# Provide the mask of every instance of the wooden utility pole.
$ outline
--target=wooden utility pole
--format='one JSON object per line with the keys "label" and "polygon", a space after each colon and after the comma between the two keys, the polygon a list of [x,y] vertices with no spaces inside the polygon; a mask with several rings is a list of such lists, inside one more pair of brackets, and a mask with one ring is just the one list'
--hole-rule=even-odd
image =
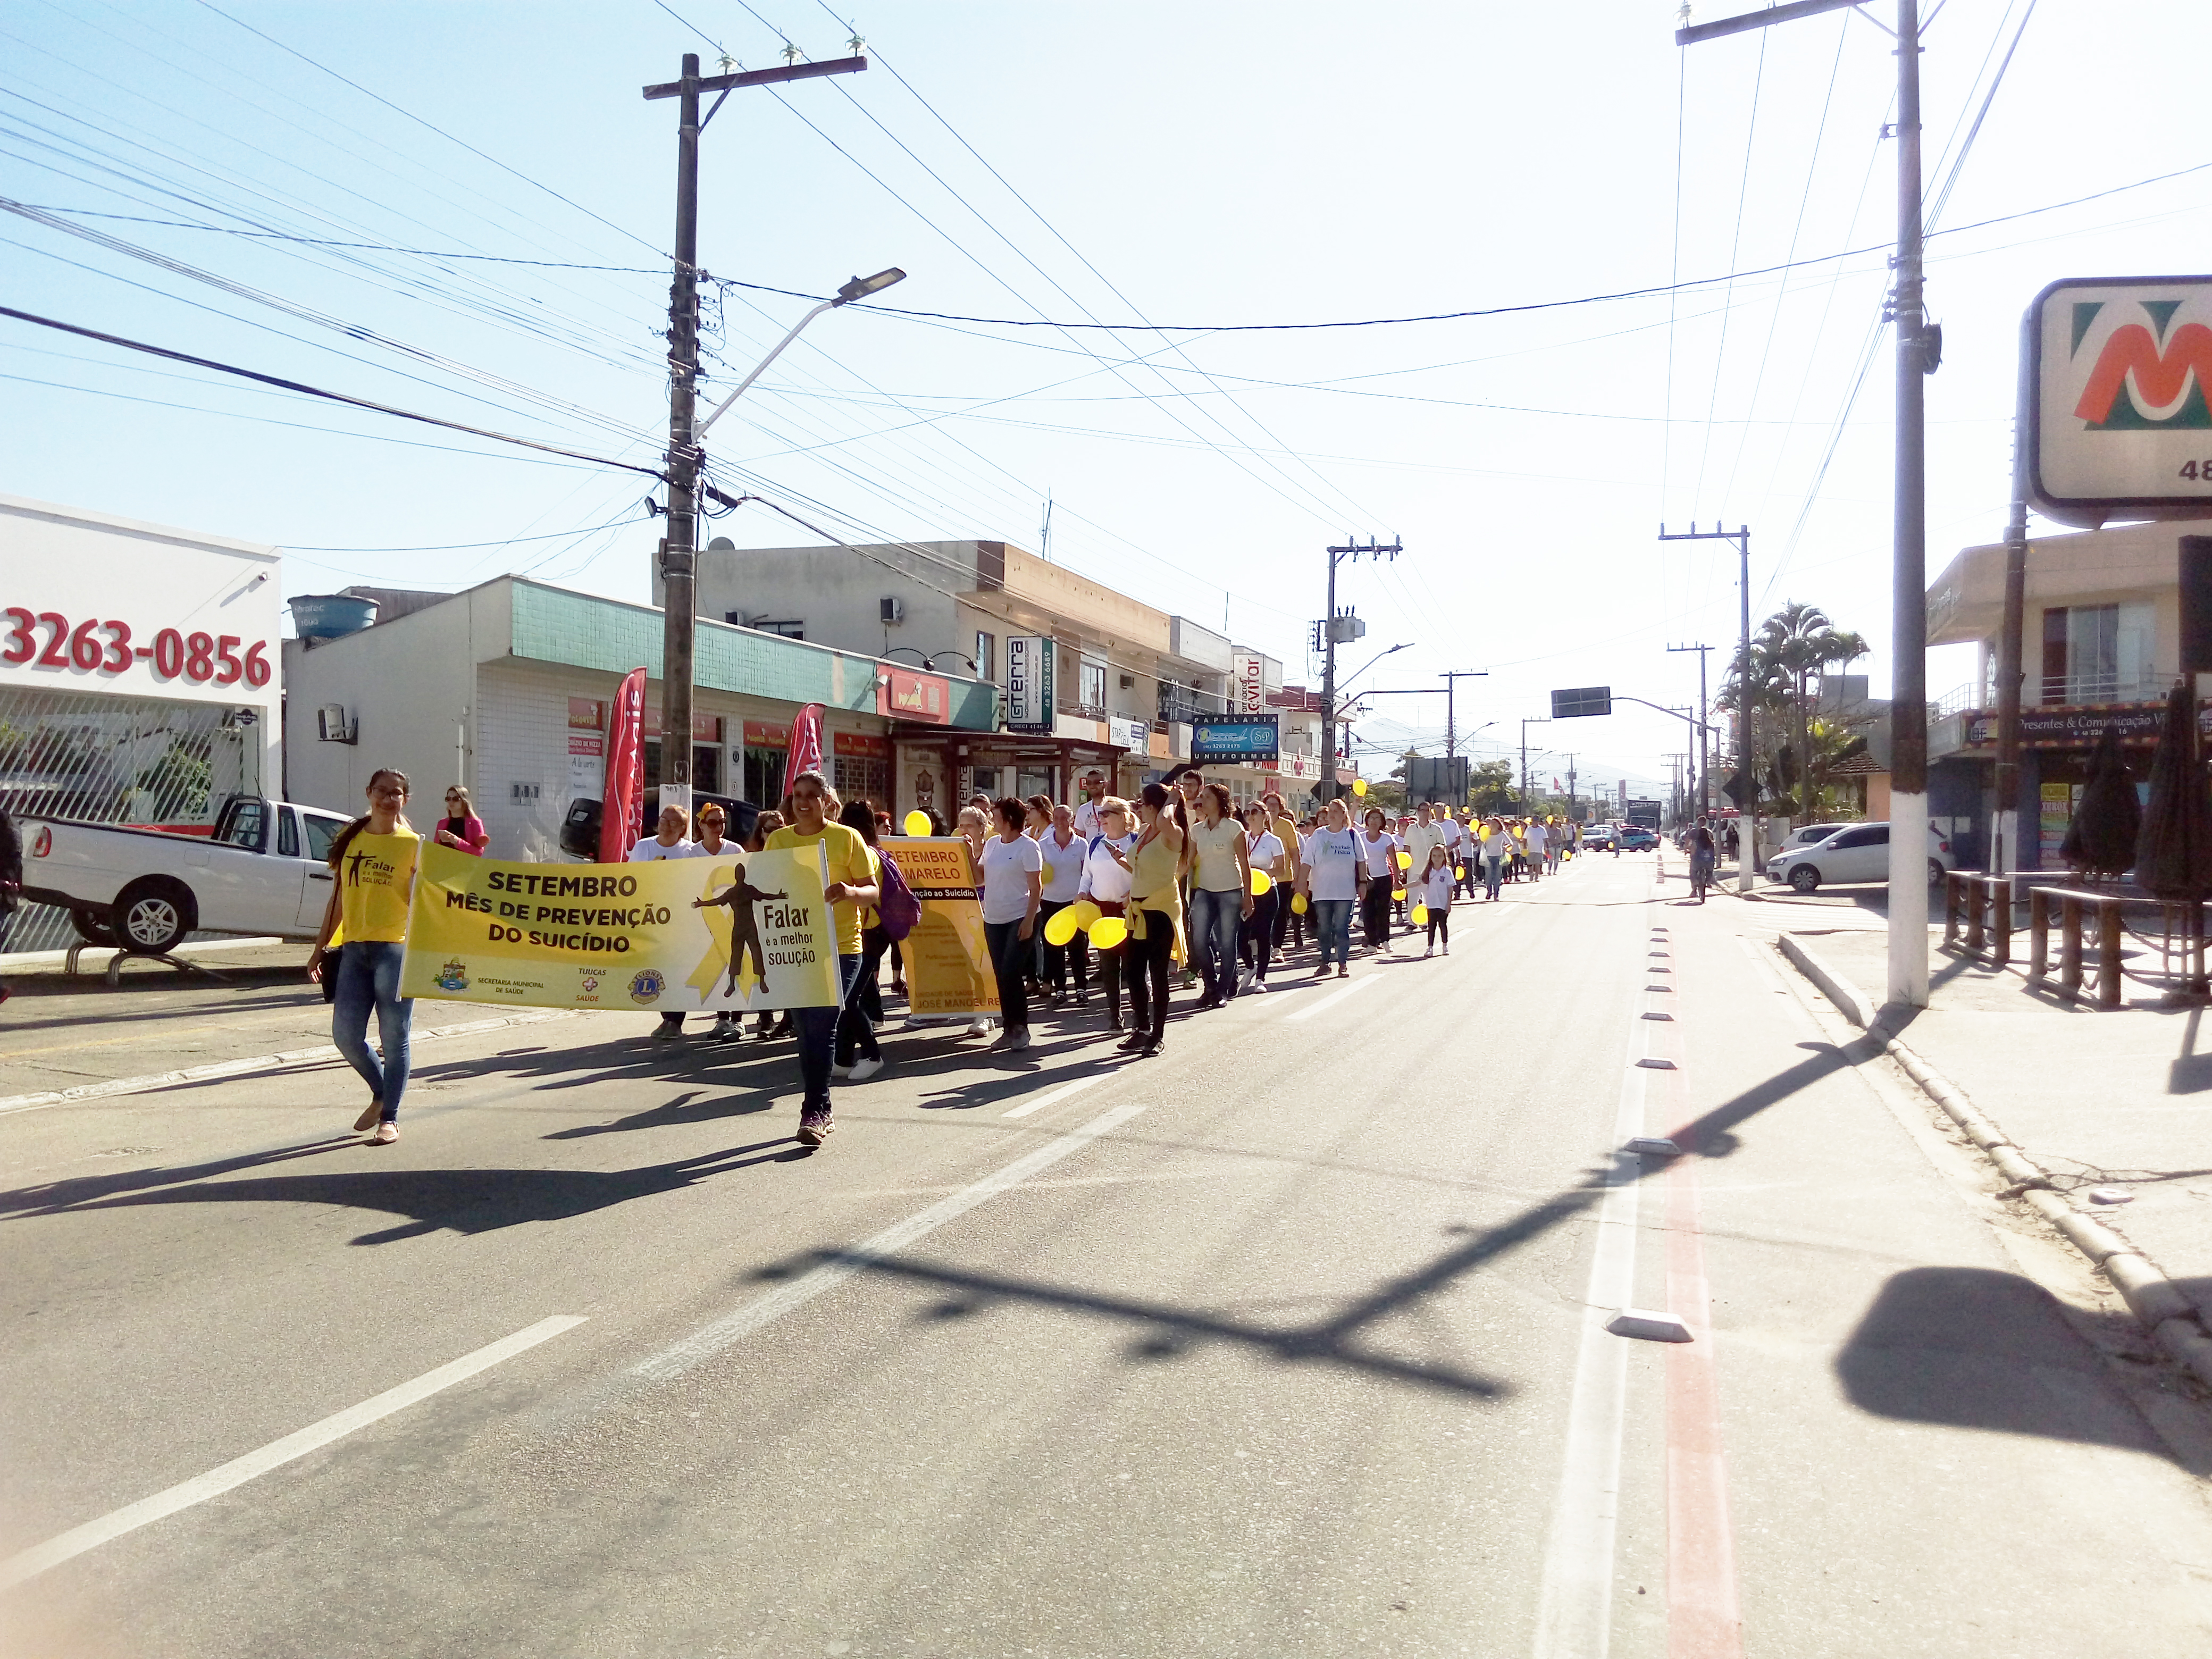
{"label": "wooden utility pole", "polygon": [[[697,230],[699,139],[705,126],[732,89],[866,70],[868,61],[862,56],[815,64],[796,63],[781,69],[701,76],[697,54],[684,54],[679,80],[643,88],[646,100],[677,99],[679,103],[677,206],[668,339],[670,374],[665,533],[659,550],[664,614],[659,805],[690,811],[698,501],[703,453],[695,430],[696,384],[699,375]],[[699,97],[708,91],[722,94],[702,118]]]}

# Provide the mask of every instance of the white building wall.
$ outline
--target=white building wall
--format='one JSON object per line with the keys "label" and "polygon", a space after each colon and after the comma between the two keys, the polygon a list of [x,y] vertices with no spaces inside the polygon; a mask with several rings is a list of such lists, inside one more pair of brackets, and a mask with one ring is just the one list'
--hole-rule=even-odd
{"label": "white building wall", "polygon": [[[287,777],[292,799],[347,814],[362,811],[368,779],[379,768],[393,767],[408,775],[410,788],[410,820],[420,828],[442,810],[442,791],[456,779],[456,727],[465,724],[476,693],[469,605],[458,599],[309,648],[297,639],[283,642],[288,694],[285,717]],[[343,706],[347,722],[358,730],[356,745],[319,739],[318,709],[333,704]]]}
{"label": "white building wall", "polygon": [[[872,654],[909,646],[897,659],[908,662],[914,653],[972,652],[972,629],[963,634],[951,592],[974,586],[975,544],[918,543],[921,554],[897,548],[872,549],[872,558],[837,548],[760,549],[702,552],[698,556],[696,614],[713,621],[730,621],[734,611],[739,625],[759,626],[771,620],[799,620],[808,641]],[[887,627],[881,622],[880,601],[897,598],[904,609],[904,622]],[[659,580],[655,575],[654,601],[660,603]]]}

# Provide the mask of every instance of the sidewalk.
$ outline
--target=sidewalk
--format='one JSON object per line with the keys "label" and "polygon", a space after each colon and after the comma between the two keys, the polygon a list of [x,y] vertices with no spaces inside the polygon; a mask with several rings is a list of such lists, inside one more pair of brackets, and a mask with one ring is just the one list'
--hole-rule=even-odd
{"label": "sidewalk", "polygon": [[[2029,991],[2018,965],[1999,973],[1940,950],[1941,929],[1930,930],[1931,1006],[1906,1020],[1886,1016],[1883,1027],[1955,1086],[2074,1202],[2165,1273],[2212,1328],[2212,1032],[2201,1032],[2203,1008],[2160,1009],[2148,988],[2130,984],[2129,1006],[2106,1013],[2077,1007],[2056,996]],[[1784,936],[1858,997],[1857,1019],[1878,1009],[1886,975],[1886,933],[1863,927],[1794,929]],[[2109,1205],[2091,1198],[2091,1191],[2127,1193],[2129,1201]]]}

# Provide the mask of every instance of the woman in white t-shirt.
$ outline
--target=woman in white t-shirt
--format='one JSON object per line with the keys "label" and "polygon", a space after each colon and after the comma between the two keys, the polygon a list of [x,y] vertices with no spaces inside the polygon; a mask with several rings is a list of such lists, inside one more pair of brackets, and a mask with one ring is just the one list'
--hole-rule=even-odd
{"label": "woman in white t-shirt", "polygon": [[[1054,804],[1048,806],[1043,824],[1034,836],[1043,863],[1038,930],[1041,937],[1054,915],[1073,904],[1079,895],[1089,846],[1074,830],[1071,811],[1065,805]],[[1066,993],[1071,962],[1073,969],[1074,1005],[1082,1007],[1088,1000],[1090,957],[1086,936],[1079,931],[1065,947],[1044,941],[1041,977],[1048,1000],[1057,1003]]]}
{"label": "woman in white t-shirt", "polygon": [[1365,827],[1360,836],[1362,858],[1367,878],[1362,895],[1362,912],[1365,945],[1370,951],[1388,951],[1391,947],[1391,898],[1398,873],[1395,862],[1401,842],[1386,829],[1387,817],[1377,808],[1369,808],[1364,815]]}
{"label": "woman in white t-shirt", "polygon": [[[1088,839],[1078,897],[1095,903],[1103,916],[1126,917],[1132,884],[1129,859],[1136,841],[1128,802],[1109,795],[1097,802],[1096,813],[1100,830]],[[1128,960],[1127,943],[1098,951],[1101,984],[1108,1004],[1110,1031],[1124,1030],[1121,1007],[1124,963]]]}
{"label": "woman in white t-shirt", "polygon": [[1304,841],[1301,885],[1313,913],[1322,960],[1315,970],[1316,978],[1328,975],[1332,952],[1336,957],[1338,977],[1348,977],[1351,912],[1358,891],[1367,879],[1358,834],[1351,829],[1348,811],[1340,799],[1328,802],[1322,824]]}
{"label": "woman in white t-shirt", "polygon": [[1273,816],[1266,805],[1256,802],[1246,809],[1248,866],[1251,872],[1268,878],[1268,891],[1254,896],[1251,912],[1243,921],[1238,949],[1247,973],[1245,990],[1264,994],[1281,897],[1278,890],[1287,876],[1288,858],[1281,839],[1271,828]]}
{"label": "woman in white t-shirt", "polygon": [[[671,804],[661,810],[656,835],[639,842],[629,853],[628,862],[644,862],[690,858],[698,855],[700,849],[685,837],[690,820],[684,809]],[[652,1035],[655,1040],[681,1036],[684,1015],[680,1011],[662,1012],[659,1024]],[[723,1023],[717,1019],[716,1032],[723,1030]]]}
{"label": "woman in white t-shirt", "polygon": [[1033,957],[1032,941],[1042,896],[1042,855],[1036,842],[1023,833],[1027,809],[1024,802],[1008,796],[994,802],[993,815],[997,834],[983,843],[979,857],[981,876],[981,906],[988,945],[995,971],[1005,1030],[992,1047],[1018,1052],[1029,1045],[1026,975]]}

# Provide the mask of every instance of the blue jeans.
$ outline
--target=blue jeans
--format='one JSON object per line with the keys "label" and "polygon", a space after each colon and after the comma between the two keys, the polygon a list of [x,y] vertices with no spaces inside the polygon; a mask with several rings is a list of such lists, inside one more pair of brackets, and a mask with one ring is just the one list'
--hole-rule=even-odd
{"label": "blue jeans", "polygon": [[1349,961],[1351,919],[1354,901],[1347,899],[1339,900],[1311,900],[1322,969],[1328,967],[1333,950],[1339,965],[1347,965]]}
{"label": "blue jeans", "polygon": [[1237,938],[1242,918],[1242,890],[1218,891],[1194,887],[1191,894],[1188,922],[1193,961],[1201,975],[1205,995],[1224,1002],[1235,994],[1237,963]]}
{"label": "blue jeans", "polygon": [[1498,897],[1506,861],[1504,855],[1485,856],[1483,860],[1485,884],[1488,898],[1494,901]]}
{"label": "blue jeans", "polygon": [[[337,963],[333,1013],[333,1041],[382,1104],[382,1122],[395,1123],[409,1074],[412,1000],[400,997],[399,988],[405,945],[400,942],[347,941],[342,945]],[[376,1013],[383,1058],[381,1063],[366,1039],[371,1009]]]}
{"label": "blue jeans", "polygon": [[845,1002],[851,997],[858,980],[861,957],[858,955],[838,956],[840,1000],[836,1006],[795,1008],[790,1011],[798,1044],[803,1088],[802,1112],[815,1109],[828,1111],[835,1036]]}

